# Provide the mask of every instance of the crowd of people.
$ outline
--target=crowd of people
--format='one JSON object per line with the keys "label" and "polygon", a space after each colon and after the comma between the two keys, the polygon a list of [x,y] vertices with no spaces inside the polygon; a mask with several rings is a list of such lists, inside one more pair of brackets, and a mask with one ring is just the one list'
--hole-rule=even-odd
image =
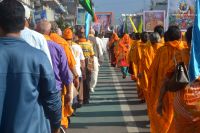
{"label": "crowd of people", "polygon": [[[187,75],[187,69],[189,63],[191,42],[192,38],[192,31],[193,27],[188,28],[187,32],[181,32],[178,26],[169,26],[168,30],[165,33],[163,27],[159,25],[155,27],[154,32],[150,33],[145,32],[139,33],[124,34],[120,40],[116,32],[111,37],[108,45],[110,57],[111,66],[121,68],[122,77],[125,78],[129,75],[131,75],[131,79],[136,82],[137,86],[138,97],[141,101],[141,103],[146,103],[147,107],[148,116],[150,121],[150,133],[199,133],[200,129],[200,114],[199,105],[200,95],[199,93],[200,83],[198,79],[190,84],[185,83],[184,85],[180,86],[175,86],[174,82],[172,82],[175,74],[177,74],[177,67],[183,64],[181,71],[185,70]],[[179,75],[177,76],[181,77],[184,75]],[[183,78],[188,78],[187,76]]]}
{"label": "crowd of people", "polygon": [[[66,132],[70,122],[70,117],[75,115],[77,109],[90,102],[90,93],[94,92],[97,83],[99,68],[104,59],[105,46],[103,40],[96,36],[95,30],[91,28],[90,33],[86,39],[84,26],[75,30],[71,27],[67,27],[63,32],[55,22],[50,22],[46,20],[41,20],[34,29],[29,29],[30,10],[23,4],[15,0],[11,1],[3,0],[0,4],[0,106],[0,132],[7,133],[55,133]],[[150,132],[155,133],[199,133],[200,129],[200,109],[199,105],[200,95],[200,85],[199,78],[193,82],[180,88],[174,88],[171,81],[176,72],[177,68],[180,64],[187,69],[189,62],[193,27],[189,27],[186,33],[182,33],[178,26],[170,26],[165,33],[163,26],[156,26],[153,33],[144,32],[140,33],[123,34],[120,38],[114,31],[112,34],[107,45],[111,66],[116,67],[121,69],[122,77],[124,79],[130,76],[134,83],[136,81],[138,97],[142,103],[146,103],[148,115],[150,122]]]}
{"label": "crowd of people", "polygon": [[104,60],[103,55],[103,40],[96,36],[94,29],[90,29],[89,39],[86,39],[84,27],[81,27],[74,32],[73,28],[68,27],[62,32],[56,22],[50,22],[46,20],[39,21],[33,30],[29,28],[30,16],[30,11],[28,7],[17,1],[9,1],[5,0],[0,3],[0,62],[1,60],[0,70],[0,132],[5,133],[53,133],[66,132],[67,129],[70,123],[70,117],[76,114],[76,110],[85,104],[89,104],[90,98],[90,93],[94,92],[97,83],[99,67]]}

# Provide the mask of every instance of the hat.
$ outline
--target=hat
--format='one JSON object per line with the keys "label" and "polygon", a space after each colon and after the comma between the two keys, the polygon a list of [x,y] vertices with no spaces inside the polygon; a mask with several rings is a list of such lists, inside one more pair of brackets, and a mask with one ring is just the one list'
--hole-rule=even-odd
{"label": "hat", "polygon": [[25,11],[25,18],[27,19],[31,18],[30,17],[31,12],[29,7],[23,4]]}
{"label": "hat", "polygon": [[63,36],[65,39],[69,40],[73,38],[73,33],[71,29],[70,28],[66,28],[64,31]]}

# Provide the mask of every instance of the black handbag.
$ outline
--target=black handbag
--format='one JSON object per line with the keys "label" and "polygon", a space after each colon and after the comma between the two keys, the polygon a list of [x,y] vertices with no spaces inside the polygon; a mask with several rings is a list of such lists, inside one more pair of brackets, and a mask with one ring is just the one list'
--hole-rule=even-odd
{"label": "black handbag", "polygon": [[[189,79],[187,67],[186,67],[184,62],[182,61],[178,63],[177,62],[175,55],[174,53],[174,55],[175,69],[173,74],[171,78],[170,78],[166,84],[167,90],[173,92],[175,92],[185,88],[188,84],[189,83]],[[183,58],[183,55],[182,56]]]}

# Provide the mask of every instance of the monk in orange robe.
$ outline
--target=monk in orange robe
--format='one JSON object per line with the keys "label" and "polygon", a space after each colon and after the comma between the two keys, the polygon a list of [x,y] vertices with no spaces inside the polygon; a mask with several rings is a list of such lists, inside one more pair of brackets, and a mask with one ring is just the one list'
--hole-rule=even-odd
{"label": "monk in orange robe", "polygon": [[174,93],[170,92],[167,92],[164,96],[162,100],[162,104],[161,106],[163,110],[161,112],[163,113],[158,114],[157,111],[157,106],[159,103],[159,99],[160,93],[162,89],[165,84],[166,79],[170,79],[175,69],[175,66],[174,57],[176,57],[177,62],[182,61],[187,62],[188,60],[188,55],[183,55],[186,54],[181,52],[186,48],[181,40],[181,34],[180,29],[176,26],[170,26],[167,32],[168,38],[168,42],[165,43],[165,46],[162,47],[158,50],[156,55],[150,67],[149,76],[149,89],[148,91],[150,92],[149,99],[149,103],[151,107],[150,120],[150,131],[153,133],[173,133],[174,131],[174,126],[173,122],[174,114],[174,105],[173,107],[174,99]]}
{"label": "monk in orange robe", "polygon": [[[75,64],[76,66],[76,63],[74,57],[70,48],[69,45],[66,40],[61,37],[61,36],[56,33],[54,33],[52,32],[50,35],[51,40],[55,42],[63,47],[67,57],[69,66],[71,71],[72,71],[74,78],[74,85],[75,87],[79,86],[79,77],[76,71]],[[73,112],[72,106],[71,108],[70,102],[69,104],[66,100],[65,102],[65,96],[69,93],[66,91],[67,89],[65,86],[64,88],[61,96],[62,100],[62,116],[61,125],[66,128],[68,128],[69,122],[69,118],[72,114]],[[53,25],[53,27],[52,31],[54,31],[56,30],[54,29],[56,24],[55,23],[51,25]]]}
{"label": "monk in orange robe", "polygon": [[164,27],[162,25],[158,25],[154,28],[154,32],[156,32],[160,35],[161,41],[159,42],[164,44],[165,43],[164,38]]}
{"label": "monk in orange robe", "polygon": [[[138,98],[141,99],[142,102],[146,101],[145,100],[144,94],[142,88],[141,89],[140,78],[138,77],[142,77],[140,75],[141,72],[142,74],[141,70],[141,66],[142,52],[145,48],[148,45],[146,45],[148,41],[147,40],[148,36],[145,40],[143,37],[143,41],[139,40],[135,42],[137,43],[132,47],[131,51],[132,49],[132,55],[128,56],[131,58],[132,58],[132,66],[134,78],[136,79],[137,88]],[[136,36],[140,36],[139,32],[138,34],[137,32]],[[144,34],[147,35],[147,33]]]}
{"label": "monk in orange robe", "polygon": [[158,49],[163,46],[163,43],[161,43],[161,39],[158,33],[157,32],[151,33],[150,37],[150,44],[147,44],[146,48],[144,49],[143,49],[142,53],[142,57],[140,62],[141,66],[141,70],[140,70],[141,75],[140,80],[140,85],[143,91],[146,103],[147,103],[147,107],[148,113],[150,116],[151,107],[149,105],[149,96],[151,92],[148,89],[149,80],[148,79],[148,75],[150,66],[156,54]]}
{"label": "monk in orange robe", "polygon": [[128,61],[130,66],[129,67],[130,71],[129,69],[131,76],[132,80],[137,81],[137,73],[138,75],[137,71],[138,70],[137,68],[137,64],[138,62],[136,56],[137,50],[137,46],[140,45],[141,41],[140,38],[140,34],[138,33],[132,33],[131,36],[132,39],[131,43],[131,47],[129,52]]}
{"label": "monk in orange robe", "polygon": [[146,48],[143,53],[141,63],[142,63],[142,67],[141,67],[143,74],[142,72],[142,76],[140,80],[141,80],[141,86],[142,86],[145,99],[147,106],[147,110],[150,121],[151,119],[151,114],[150,116],[151,112],[151,107],[149,96],[151,92],[148,89],[149,81],[149,77],[148,72],[149,74],[149,69],[154,58],[155,57],[158,50],[158,49],[164,45],[162,42],[162,41],[158,33],[156,32],[155,32],[150,35],[150,43]]}
{"label": "monk in orange robe", "polygon": [[[187,86],[183,89],[175,93],[174,104],[174,121],[175,133],[199,133],[200,129],[200,104],[199,106],[200,99],[200,95],[196,92],[199,92],[200,90],[200,82],[199,77],[196,81]],[[183,51],[188,58],[191,44],[192,36],[192,28],[194,27],[189,27],[185,35],[186,36],[184,40],[187,41],[188,48],[187,48],[184,50]],[[186,63],[186,66],[188,66],[188,62],[184,62]]]}
{"label": "monk in orange robe", "polygon": [[115,54],[114,50],[115,52],[115,47],[117,43],[119,40],[119,38],[117,34],[116,33],[112,33],[114,34],[112,35],[108,44],[109,52],[110,56],[110,60],[111,66],[115,67],[116,65],[116,61]]}
{"label": "monk in orange robe", "polygon": [[128,68],[129,64],[128,61],[128,57],[130,49],[130,38],[128,34],[125,34],[121,40],[119,42],[118,46],[116,50],[116,60],[117,64],[121,69],[122,75],[123,73],[123,78],[127,78],[125,77],[128,76]]}

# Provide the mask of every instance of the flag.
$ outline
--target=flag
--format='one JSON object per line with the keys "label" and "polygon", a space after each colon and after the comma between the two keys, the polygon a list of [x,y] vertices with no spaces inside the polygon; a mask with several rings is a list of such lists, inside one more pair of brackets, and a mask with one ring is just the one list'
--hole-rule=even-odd
{"label": "flag", "polygon": [[192,42],[190,57],[189,70],[189,74],[190,82],[192,82],[197,79],[200,75],[200,53],[199,55],[200,47],[200,4],[199,0],[196,0],[196,14],[193,27],[193,32],[192,39],[191,44]]}
{"label": "flag", "polygon": [[90,24],[91,16],[87,11],[85,18],[85,34],[87,40],[89,35],[90,29]]}
{"label": "flag", "polygon": [[127,33],[128,35],[128,16],[126,16],[125,25],[125,29],[124,33]]}
{"label": "flag", "polygon": [[130,21],[134,31],[136,34],[138,32],[136,27],[131,17],[129,16]]}
{"label": "flag", "polygon": [[82,6],[92,17],[94,22],[97,22],[97,18],[92,7],[92,3],[91,0],[79,0],[79,2]]}
{"label": "flag", "polygon": [[143,32],[143,22],[142,15],[140,21],[138,28],[138,32],[141,33]]}

